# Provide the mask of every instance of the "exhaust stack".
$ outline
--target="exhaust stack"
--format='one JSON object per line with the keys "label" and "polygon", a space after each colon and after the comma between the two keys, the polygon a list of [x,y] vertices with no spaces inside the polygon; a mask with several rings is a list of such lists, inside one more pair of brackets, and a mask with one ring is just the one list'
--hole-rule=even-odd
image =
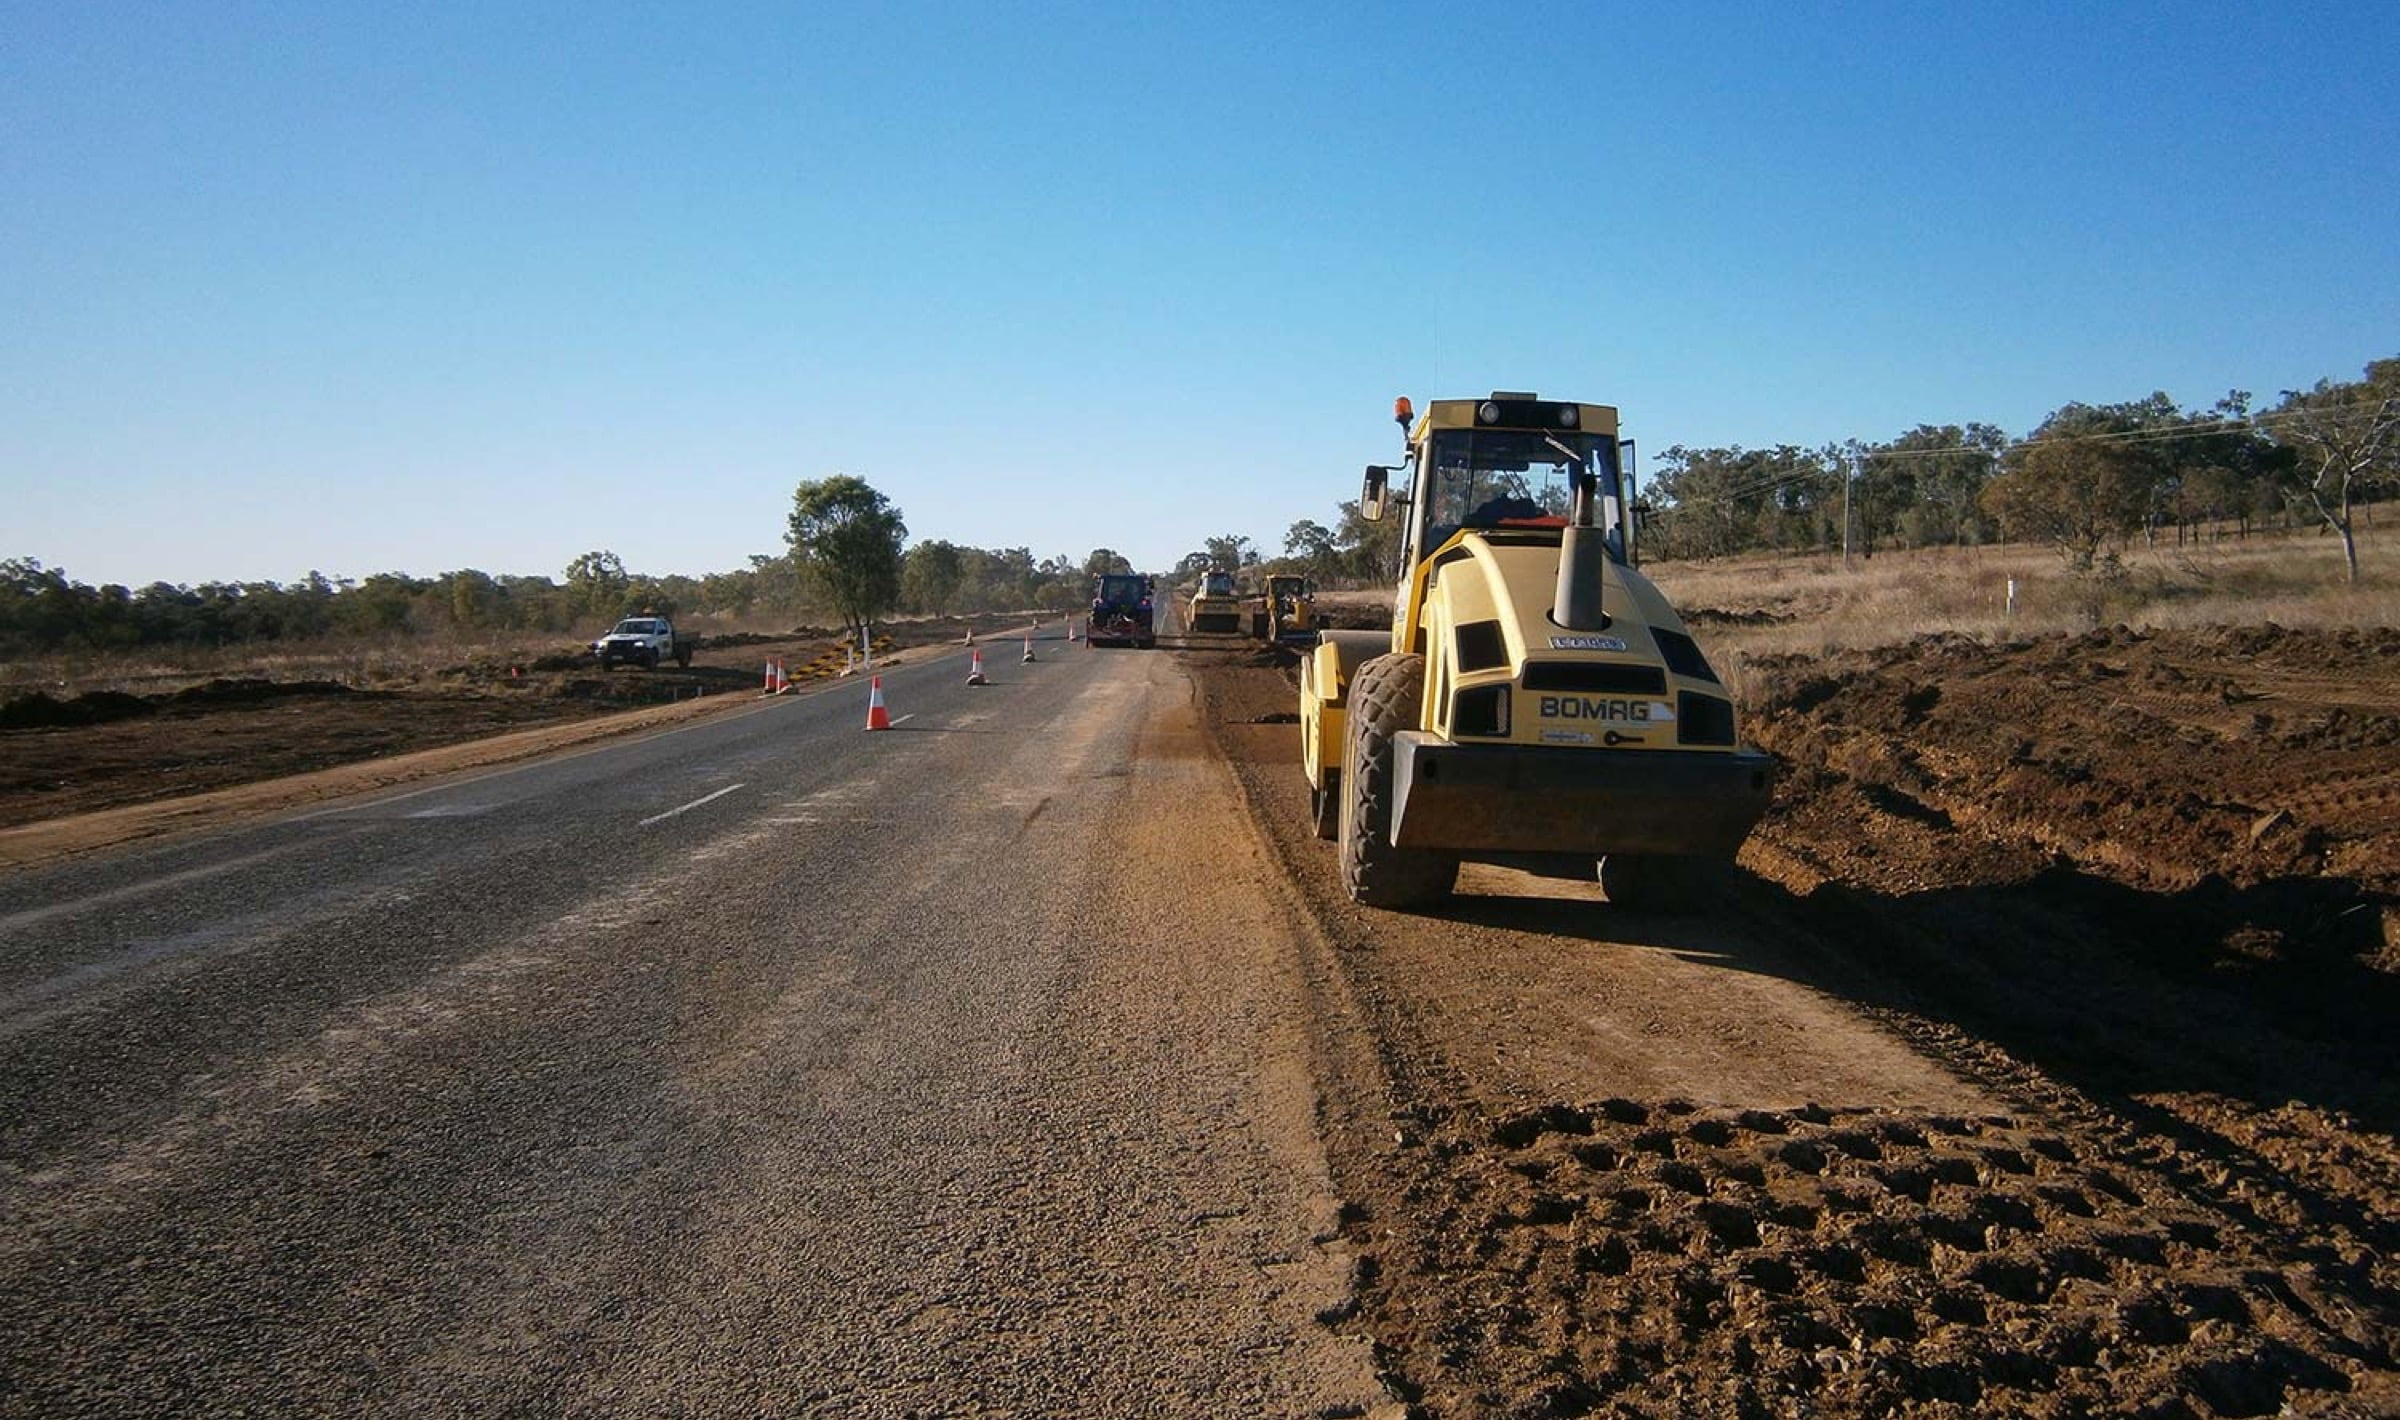
{"label": "exhaust stack", "polygon": [[1602,630],[1610,624],[1603,605],[1603,569],[1606,539],[1596,522],[1596,479],[1586,474],[1575,479],[1570,522],[1564,532],[1551,617],[1558,626],[1571,630]]}

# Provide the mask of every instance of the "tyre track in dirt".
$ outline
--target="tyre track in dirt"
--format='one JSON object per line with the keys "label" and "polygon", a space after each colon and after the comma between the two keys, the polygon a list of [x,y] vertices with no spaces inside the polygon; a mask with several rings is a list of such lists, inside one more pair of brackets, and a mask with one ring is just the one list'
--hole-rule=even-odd
{"label": "tyre track in dirt", "polygon": [[[2359,971],[2353,952],[2327,977],[2300,971],[2273,988],[2186,962],[2190,923],[2309,958],[2308,911],[2374,890],[2270,854],[2252,877],[2191,871],[2192,846],[2159,837],[2064,865],[2005,790],[1931,798],[1880,767],[1896,746],[1873,739],[1794,754],[1793,745],[1855,696],[1929,708],[1954,694],[1955,679],[1901,672],[1862,691],[1846,682],[1800,710],[1771,695],[1796,785],[1744,858],[1755,872],[1710,924],[1623,920],[1584,892],[1487,873],[1461,879],[1476,896],[1424,920],[1361,913],[1333,894],[1330,855],[1308,835],[1290,730],[1271,725],[1289,684],[1267,653],[1218,648],[1192,655],[1213,730],[1323,933],[1332,977],[1365,1037],[1324,1041],[1329,1097],[1347,1100],[1347,1126],[1328,1131],[1366,1281],[1357,1325],[1375,1340],[1389,1384],[1428,1414],[2382,1414],[2398,1408],[2389,1194],[2394,1158],[2368,1040],[2294,1029]],[[1868,1067],[1865,1097],[1844,1098],[1796,1063],[1841,1046],[1724,1028],[1736,984],[1781,1007],[1810,998],[1956,1095],[1930,1104]],[[2356,824],[2328,833],[2301,810],[2390,769],[2373,719],[2354,705],[2287,703],[2273,711],[2297,738],[2365,752],[2283,780],[2267,808],[2336,865]],[[2382,652],[2337,640],[2267,656],[2278,688],[2354,682],[2323,664]],[[1970,734],[1913,738],[1914,763],[1974,771],[1984,756]],[[2152,757],[2153,793],[2210,803],[2215,786]],[[2192,678],[2260,638],[2225,632],[2218,643],[2174,647]],[[1684,1048],[1683,1072],[1642,1070],[1642,1036]],[[1680,981],[1626,970],[1645,954],[1707,969]],[[2080,646],[2035,668],[2053,678],[2083,676]],[[1962,695],[1953,708],[2000,731],[2015,723]],[[1985,669],[1992,684],[2045,682],[2005,662]],[[2331,1011],[2336,1026],[2363,1022],[2380,996]],[[2160,735],[2197,736],[2189,715],[2159,713]],[[1575,1019],[1595,1013],[1618,1022],[1618,1040]]]}

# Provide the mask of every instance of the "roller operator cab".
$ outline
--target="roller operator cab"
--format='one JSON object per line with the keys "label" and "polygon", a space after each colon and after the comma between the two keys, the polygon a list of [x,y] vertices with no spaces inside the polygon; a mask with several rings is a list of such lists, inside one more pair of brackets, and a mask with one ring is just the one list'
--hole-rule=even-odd
{"label": "roller operator cab", "polygon": [[1773,760],[1739,744],[1731,700],[1679,617],[1640,571],[1627,462],[1615,408],[1498,392],[1486,399],[1437,400],[1418,418],[1404,398],[1394,406],[1406,440],[1403,466],[1367,468],[1361,516],[1402,520],[1404,558],[1391,633],[1326,631],[1301,671],[1303,761],[1318,835],[1339,841],[1345,886],[1359,903],[1402,909],[1446,898],[1462,861],[1494,862],[1552,876],[1599,877],[1605,896],[1622,905],[1672,908],[1692,901],[1717,866],[1729,863],[1769,802]]}

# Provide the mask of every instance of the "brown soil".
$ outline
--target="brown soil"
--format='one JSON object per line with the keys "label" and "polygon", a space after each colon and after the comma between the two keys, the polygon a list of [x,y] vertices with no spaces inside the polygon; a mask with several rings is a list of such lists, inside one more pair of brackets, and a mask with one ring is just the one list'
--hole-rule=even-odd
{"label": "brown soil", "polygon": [[1353,1326],[1374,1340],[1390,1386],[1427,1415],[1938,1414],[2400,1414],[2400,1096],[2388,1034],[2400,996],[2400,635],[2255,629],[2148,635],[2119,630],[1996,648],[1953,639],[1760,666],[1748,729],[1786,765],[1775,806],[1711,915],[1670,921],[1609,909],[1590,888],[1471,868],[1454,907],[1426,918],[1364,912],[1341,899],[1328,846],[1307,831],[1287,668],[1259,651],[1192,653],[1212,727],[1323,936],[1325,1016],[1358,1025],[1322,1034],[1333,1157],[1364,1282]]}
{"label": "brown soil", "polygon": [[[782,637],[747,635],[710,641],[687,668],[601,670],[588,656],[566,651],[521,663],[456,666],[356,685],[320,680],[219,679],[154,693],[19,694],[0,704],[0,831],[354,765],[400,766],[407,756],[541,727],[572,729],[611,716],[627,731],[652,723],[627,712],[714,698],[727,707],[759,695],[766,660],[781,659],[792,682],[803,686],[839,674],[843,653],[834,633],[807,629]],[[878,639],[879,654],[957,643],[970,629],[987,634],[1024,626],[1022,616],[936,619],[898,624]],[[444,756],[420,771],[372,774],[355,786],[364,788],[464,766]],[[557,738],[525,739],[516,757],[613,731],[595,726]]]}
{"label": "brown soil", "polygon": [[[25,824],[160,798],[168,798],[600,715],[627,708],[617,697],[576,693],[562,676],[538,676],[523,684],[354,690],[334,683],[296,690],[257,681],[258,694],[177,702],[173,696],[117,697],[142,708],[94,723],[38,724],[0,732],[0,825]],[[59,702],[58,720],[75,715],[93,696]]]}

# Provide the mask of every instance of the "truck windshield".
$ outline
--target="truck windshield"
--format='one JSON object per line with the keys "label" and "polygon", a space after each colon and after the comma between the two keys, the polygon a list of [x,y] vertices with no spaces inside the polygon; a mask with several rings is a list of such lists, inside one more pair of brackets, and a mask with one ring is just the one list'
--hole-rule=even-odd
{"label": "truck windshield", "polygon": [[1563,526],[1571,512],[1572,475],[1586,471],[1597,475],[1601,500],[1599,519],[1613,549],[1621,549],[1619,486],[1615,441],[1579,433],[1502,430],[1447,430],[1434,433],[1429,467],[1420,476],[1425,537],[1416,554],[1423,557],[1463,527]]}
{"label": "truck windshield", "polygon": [[619,623],[612,634],[627,635],[648,635],[657,634],[661,629],[659,623],[649,620],[628,620]]}
{"label": "truck windshield", "polygon": [[1110,576],[1102,578],[1098,599],[1106,604],[1128,606],[1137,604],[1147,593],[1145,578],[1131,576]]}

